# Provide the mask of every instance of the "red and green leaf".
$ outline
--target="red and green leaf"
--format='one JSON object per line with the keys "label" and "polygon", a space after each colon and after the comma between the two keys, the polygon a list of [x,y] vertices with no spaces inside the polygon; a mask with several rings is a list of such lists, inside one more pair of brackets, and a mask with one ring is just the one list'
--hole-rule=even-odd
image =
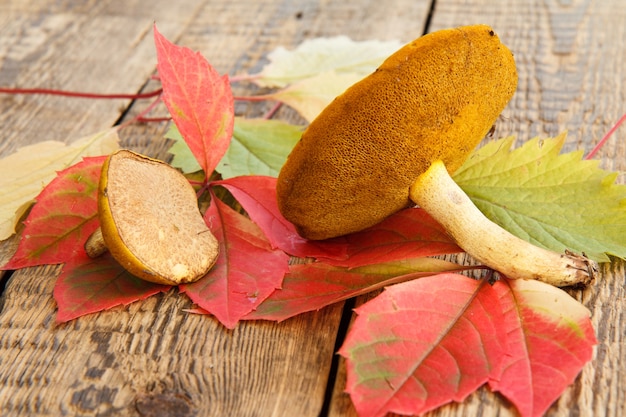
{"label": "red and green leaf", "polygon": [[452,401],[462,401],[471,393],[487,381],[491,375],[499,373],[504,353],[506,335],[498,297],[493,288],[482,281],[477,281],[457,274],[443,274],[411,281],[389,287],[378,297],[356,309],[358,315],[339,353],[346,358],[347,372],[347,390],[360,417],[383,416],[390,412],[409,415],[420,414]]}
{"label": "red and green leaf", "polygon": [[395,261],[410,258],[457,253],[462,251],[439,224],[432,219],[424,210],[416,208],[410,208],[401,211],[391,216],[380,223],[363,231],[352,234],[345,237],[348,249],[347,258],[338,260],[329,259],[325,261],[336,266],[354,267]]}
{"label": "red and green leaf", "polygon": [[216,264],[206,276],[194,283],[181,286],[181,291],[186,293],[199,306],[212,314],[227,328],[233,328],[241,318],[252,311],[276,289],[280,287],[284,276],[288,270],[289,257],[282,251],[273,249],[259,228],[254,223],[213,196],[211,205],[205,214],[205,220],[211,231],[219,241],[220,251]]}
{"label": "red and green leaf", "polygon": [[36,198],[36,203],[25,222],[25,228],[16,253],[2,269],[17,269],[25,267],[46,264],[57,264],[70,261],[85,252],[83,246],[89,235],[98,228],[97,205],[97,191],[102,163],[106,157],[87,157],[82,161],[58,173],[57,177],[50,182]]}
{"label": "red and green leaf", "polygon": [[244,318],[249,320],[260,319],[281,321],[301,313],[317,310],[334,303],[379,289],[385,286],[444,272],[458,271],[464,268],[460,265],[438,259],[426,258],[417,258],[381,264],[352,268],[337,267],[324,263],[295,264],[290,266],[289,272],[285,277],[281,289],[277,290],[254,311]]}
{"label": "red and green leaf", "polygon": [[328,259],[345,259],[347,247],[343,238],[332,239],[325,241],[313,241],[305,239],[298,234],[293,224],[286,220],[279,211],[276,196],[276,178],[264,176],[241,176],[213,183],[222,186],[229,190],[247,212],[250,217],[264,232],[273,247],[278,248],[294,256],[304,258],[308,257]]}
{"label": "red and green leaf", "polygon": [[142,280],[130,274],[107,253],[95,259],[89,258],[86,254],[80,253],[74,256],[64,265],[62,273],[58,278],[53,293],[58,306],[57,322],[65,322],[87,314],[98,312],[144,299],[155,294],[168,291],[171,287],[152,283]]}
{"label": "red and green leaf", "polygon": [[232,136],[234,121],[234,100],[227,75],[221,76],[200,53],[194,52],[188,48],[174,45],[161,34],[154,25],[154,37],[157,53],[157,66],[163,89],[163,99],[177,128],[205,173],[211,174],[227,150]]}
{"label": "red and green leaf", "polygon": [[513,403],[523,417],[541,416],[573,381],[587,362],[591,360],[593,347],[597,343],[588,310],[562,290],[541,282],[532,280],[510,280],[496,283],[495,288],[498,292],[504,315],[508,343],[502,373],[494,375],[488,384],[494,391],[498,391]]}

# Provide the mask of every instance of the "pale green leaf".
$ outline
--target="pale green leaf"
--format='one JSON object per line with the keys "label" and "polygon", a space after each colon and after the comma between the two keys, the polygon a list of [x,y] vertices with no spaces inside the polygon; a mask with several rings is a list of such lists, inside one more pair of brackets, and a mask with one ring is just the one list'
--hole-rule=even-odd
{"label": "pale green leaf", "polygon": [[168,152],[172,154],[173,158],[170,165],[181,170],[184,174],[193,173],[202,170],[197,160],[184,140],[182,136],[174,123],[172,123],[165,135],[165,137],[175,141],[173,145],[169,148]]}
{"label": "pale green leaf", "polygon": [[85,156],[96,156],[109,154],[118,149],[119,138],[117,127],[66,144],[58,141],[46,141],[20,148],[14,153],[0,160],[0,240],[8,239],[14,232],[17,224],[34,199],[55,176],[57,172],[77,163]]}
{"label": "pale green leaf", "polygon": [[329,38],[318,38],[305,41],[295,49],[290,51],[281,46],[268,55],[270,63],[264,67],[255,82],[264,87],[284,87],[297,81],[315,76],[323,72],[334,71],[338,73],[352,73],[357,74],[362,78],[375,70],[383,61],[387,57],[400,48],[402,44],[397,41],[379,41],[375,40],[359,42],[354,41],[344,36]]}
{"label": "pale green leaf", "polygon": [[224,179],[244,175],[258,175],[277,176],[288,155],[300,138],[303,128],[299,126],[291,125],[281,121],[273,120],[236,118],[232,140],[229,148],[217,167],[217,171],[221,173]]}
{"label": "pale green leaf", "polygon": [[336,97],[341,94],[350,86],[364,77],[360,74],[352,73],[337,73],[334,71],[328,71],[317,75],[297,82],[280,91],[266,96],[282,102],[292,107],[300,113],[306,120],[310,122]]}
{"label": "pale green leaf", "polygon": [[555,138],[530,140],[521,147],[511,151],[513,141],[511,137],[489,143],[475,152],[472,156],[453,176],[455,180],[485,215],[515,235],[539,246],[559,252],[568,249],[578,253],[584,252],[589,258],[601,262],[609,261],[607,254],[626,259],[626,186],[614,184],[617,174],[600,169],[596,160],[582,160],[582,151],[559,154],[565,139],[565,133]]}

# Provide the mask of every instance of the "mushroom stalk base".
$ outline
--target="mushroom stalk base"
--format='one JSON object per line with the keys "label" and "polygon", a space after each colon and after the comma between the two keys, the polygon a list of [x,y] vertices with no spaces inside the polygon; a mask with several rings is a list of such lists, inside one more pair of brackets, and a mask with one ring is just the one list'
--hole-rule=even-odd
{"label": "mushroom stalk base", "polygon": [[487,266],[512,279],[535,279],[559,287],[588,284],[595,278],[597,267],[594,262],[585,257],[566,251],[562,254],[540,248],[513,235],[488,219],[454,181],[441,161],[436,161],[426,172],[422,174],[410,188],[410,198],[443,226],[451,237],[469,254]]}

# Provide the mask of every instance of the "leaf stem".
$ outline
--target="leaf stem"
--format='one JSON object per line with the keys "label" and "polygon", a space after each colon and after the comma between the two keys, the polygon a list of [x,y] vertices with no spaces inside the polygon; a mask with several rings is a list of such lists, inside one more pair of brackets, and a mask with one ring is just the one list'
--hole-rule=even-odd
{"label": "leaf stem", "polygon": [[14,88],[0,87],[0,93],[11,94],[15,95],[20,94],[32,95],[36,94],[47,95],[54,95],[68,97],[94,99],[144,99],[158,96],[162,93],[162,89],[157,90],[145,93],[133,94],[117,93],[109,94],[91,93],[51,89],[39,88]]}
{"label": "leaf stem", "polygon": [[626,112],[617,122],[604,136],[589,153],[585,158],[587,160],[592,159],[595,155],[602,147],[619,127],[619,126],[626,121]]}

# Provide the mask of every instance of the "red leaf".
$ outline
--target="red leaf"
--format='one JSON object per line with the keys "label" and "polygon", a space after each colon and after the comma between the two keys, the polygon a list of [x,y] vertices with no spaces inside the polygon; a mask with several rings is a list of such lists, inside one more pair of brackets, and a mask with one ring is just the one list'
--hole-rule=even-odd
{"label": "red leaf", "polygon": [[215,316],[228,328],[234,328],[239,320],[254,309],[276,289],[280,287],[283,278],[288,269],[289,257],[283,251],[273,249],[259,228],[247,218],[236,212],[212,195],[212,203],[205,215],[205,221],[220,243],[220,253],[216,264],[208,274],[196,283],[179,286],[195,303]]}
{"label": "red leaf", "polygon": [[356,309],[358,315],[339,353],[347,359],[347,390],[360,416],[383,416],[389,412],[404,414],[420,414],[451,401],[460,401],[488,380],[489,376],[500,368],[506,334],[503,330],[503,317],[497,295],[491,286],[457,274],[443,274],[402,283],[388,288],[378,297]]}
{"label": "red leaf", "polygon": [[100,157],[87,157],[82,161],[58,173],[57,177],[48,184],[36,199],[36,203],[25,221],[26,225],[16,253],[2,269],[17,269],[35,265],[64,263],[84,252],[83,246],[89,235],[98,228],[97,207],[97,191],[102,163],[107,156]]}
{"label": "red leaf", "polygon": [[84,254],[77,254],[64,265],[63,270],[55,285],[54,296],[58,306],[57,321],[64,322],[74,319],[80,316],[109,309],[116,306],[125,305],[143,299],[160,292],[167,292],[172,287],[152,283],[142,280],[130,274],[113,259],[108,252],[100,257],[93,259]]}
{"label": "red leaf", "polygon": [[432,219],[424,210],[417,208],[410,208],[401,211],[389,217],[380,223],[363,231],[345,236],[348,243],[348,257],[343,260],[327,260],[328,263],[338,266],[353,267],[389,262],[403,259],[457,253],[462,251],[439,224]]}
{"label": "red leaf", "polygon": [[234,102],[228,76],[221,77],[202,55],[187,48],[174,45],[159,33],[155,24],[154,29],[154,39],[157,52],[158,70],[163,89],[163,99],[179,131],[207,176],[213,171],[228,148],[232,135],[234,123]]}
{"label": "red leaf", "polygon": [[245,319],[260,319],[281,321],[301,313],[320,309],[328,305],[393,284],[427,276],[438,274],[442,272],[457,271],[464,269],[460,265],[442,260],[427,258],[415,258],[392,263],[380,264],[350,269],[332,266],[325,263],[295,264],[290,266],[290,272],[286,275],[281,289],[277,290],[254,311],[249,314]]}
{"label": "red leaf", "polygon": [[495,391],[499,391],[515,405],[522,416],[541,416],[574,380],[584,365],[591,359],[593,346],[597,343],[587,309],[562,290],[536,280],[510,280],[496,283],[495,288],[499,294],[504,313],[505,325],[508,335],[507,354],[501,374],[495,374],[488,384]]}
{"label": "red leaf", "polygon": [[212,183],[227,188],[244,208],[252,220],[263,230],[273,247],[278,248],[296,257],[311,257],[320,259],[345,259],[347,247],[344,238],[331,239],[326,241],[310,241],[300,236],[296,231],[295,227],[281,215],[276,200],[276,178],[265,176],[240,176]]}

